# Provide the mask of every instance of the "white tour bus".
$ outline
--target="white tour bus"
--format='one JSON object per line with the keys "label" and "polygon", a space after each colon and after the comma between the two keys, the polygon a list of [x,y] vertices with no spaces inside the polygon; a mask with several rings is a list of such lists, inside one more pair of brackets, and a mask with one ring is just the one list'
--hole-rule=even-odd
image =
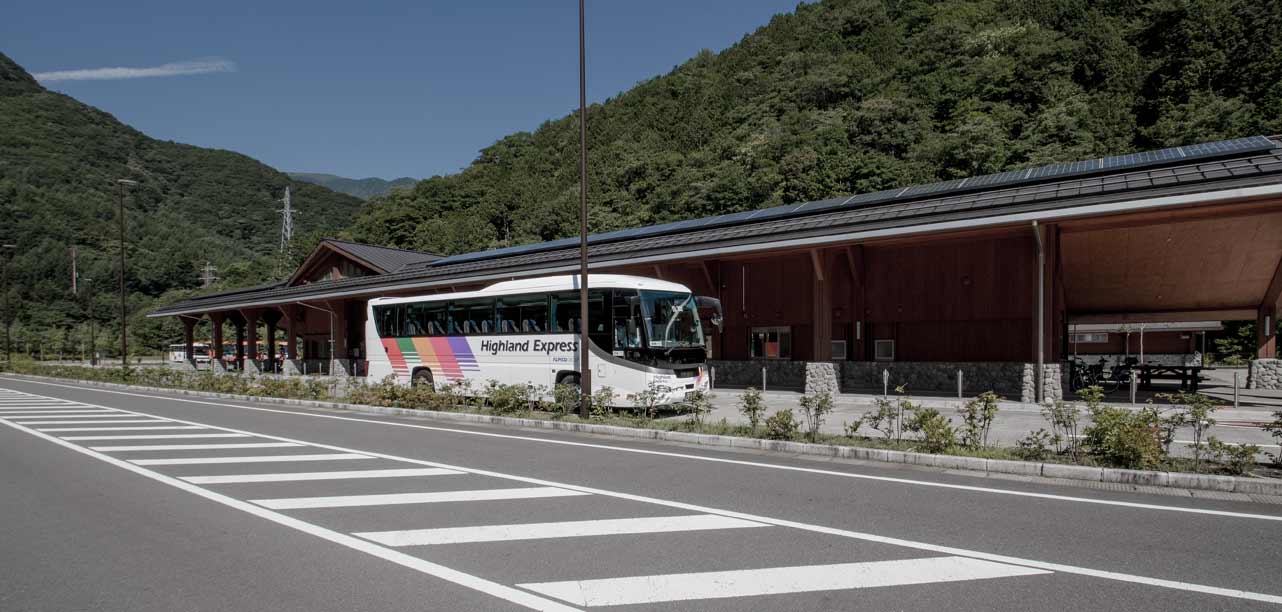
{"label": "white tour bus", "polygon": [[[491,379],[503,384],[578,385],[580,297],[577,274],[501,282],[477,291],[369,300],[367,316],[368,378],[379,381],[392,374],[402,383],[429,385],[470,380],[478,390]],[[689,393],[709,389],[701,308],[716,326],[721,322],[720,304],[716,299],[693,296],[690,289],[680,284],[642,277],[601,274],[589,276],[590,363],[594,389],[609,385],[621,400],[654,384],[668,390],[663,403],[681,402]]]}

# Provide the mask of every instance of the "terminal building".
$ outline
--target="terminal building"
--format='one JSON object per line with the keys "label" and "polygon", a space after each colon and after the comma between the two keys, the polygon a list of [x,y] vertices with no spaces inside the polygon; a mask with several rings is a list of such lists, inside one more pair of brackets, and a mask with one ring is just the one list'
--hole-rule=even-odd
{"label": "terminal building", "polygon": [[[1274,331],[1282,280],[1282,137],[1252,137],[1049,166],[591,235],[588,248],[590,271],[641,275],[679,282],[724,304],[724,325],[708,337],[718,386],[766,385],[770,388],[804,388],[808,371],[832,372],[843,391],[882,390],[883,376],[916,392],[955,390],[960,370],[968,395],[987,390],[1026,401],[1057,399],[1064,393],[1067,360],[1076,355],[1101,353],[1081,342],[1146,327],[1162,353],[1200,353],[1196,337],[1222,320],[1256,320],[1258,358],[1276,357]],[[235,324],[240,363],[251,369],[360,375],[364,346],[365,304],[370,298],[468,290],[503,280],[578,272],[578,239],[574,238],[444,257],[432,254],[325,239],[289,279],[272,284],[198,297],[155,310],[150,316],[176,316],[184,322],[189,347],[201,322],[210,321],[214,354],[221,354],[223,321]],[[281,335],[287,344],[283,360],[255,356],[257,340],[272,346]],[[1104,352],[1132,352],[1129,343]]]}

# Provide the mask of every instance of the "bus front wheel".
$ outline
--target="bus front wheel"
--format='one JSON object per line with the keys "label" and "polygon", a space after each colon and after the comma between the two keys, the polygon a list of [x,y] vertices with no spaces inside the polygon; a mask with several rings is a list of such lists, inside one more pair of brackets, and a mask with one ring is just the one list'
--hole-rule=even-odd
{"label": "bus front wheel", "polygon": [[434,390],[433,378],[430,370],[426,369],[419,369],[412,374],[411,386],[416,387],[424,386],[430,390]]}

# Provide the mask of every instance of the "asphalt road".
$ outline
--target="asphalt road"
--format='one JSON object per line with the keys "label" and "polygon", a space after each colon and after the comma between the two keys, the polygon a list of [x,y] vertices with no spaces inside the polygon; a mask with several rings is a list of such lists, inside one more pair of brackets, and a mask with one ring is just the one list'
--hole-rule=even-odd
{"label": "asphalt road", "polygon": [[602,608],[617,610],[1282,610],[1282,505],[1024,483],[894,466],[800,459],[783,456],[358,414],[0,379],[0,610],[556,610]]}

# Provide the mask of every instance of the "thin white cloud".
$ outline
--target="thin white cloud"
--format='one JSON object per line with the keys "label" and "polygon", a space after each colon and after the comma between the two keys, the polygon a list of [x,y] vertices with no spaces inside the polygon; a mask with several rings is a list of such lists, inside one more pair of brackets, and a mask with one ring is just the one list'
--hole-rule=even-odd
{"label": "thin white cloud", "polygon": [[113,67],[52,71],[33,74],[36,80],[43,82],[89,80],[109,80],[182,76],[215,73],[235,72],[237,68],[236,63],[220,58],[211,58],[181,62],[170,63],[152,67]]}

